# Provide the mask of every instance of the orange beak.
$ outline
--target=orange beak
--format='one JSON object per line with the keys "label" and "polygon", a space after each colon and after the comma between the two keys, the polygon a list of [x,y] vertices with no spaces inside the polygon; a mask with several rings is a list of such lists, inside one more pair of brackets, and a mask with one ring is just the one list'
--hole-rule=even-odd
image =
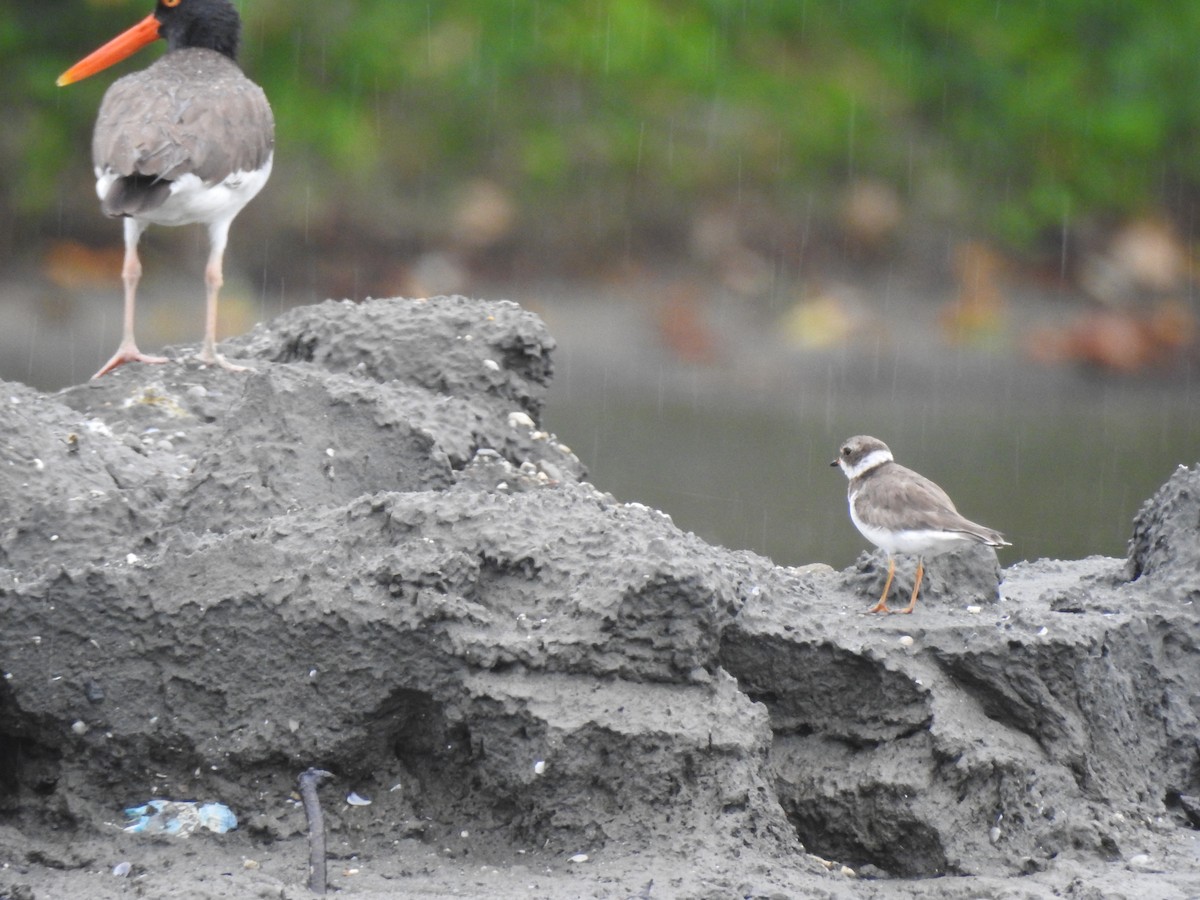
{"label": "orange beak", "polygon": [[56,82],[58,86],[66,86],[95,74],[112,65],[123,60],[160,37],[159,30],[159,22],[152,13],[137,24],[113,39],[77,63],[61,75]]}

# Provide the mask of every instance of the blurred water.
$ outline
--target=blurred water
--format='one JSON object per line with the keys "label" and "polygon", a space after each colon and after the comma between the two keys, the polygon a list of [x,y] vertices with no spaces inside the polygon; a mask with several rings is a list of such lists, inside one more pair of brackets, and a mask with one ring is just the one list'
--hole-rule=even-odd
{"label": "blurred water", "polygon": [[1001,551],[1002,563],[1045,557],[1071,559],[1094,555],[1124,556],[1134,514],[1179,464],[1200,462],[1200,416],[1168,415],[1132,398],[1118,409],[1109,404],[1098,417],[1086,409],[1071,414],[988,417],[953,410],[917,426],[885,408],[839,412],[830,418],[779,411],[649,404],[632,395],[612,391],[594,403],[550,403],[545,422],[589,464],[589,480],[623,500],[634,500],[668,511],[679,527],[731,548],[751,549],[787,566],[821,561],[842,568],[869,546],[848,521],[845,476],[829,465],[841,439],[868,430],[888,441],[899,461],[934,479],[950,493],[963,515],[1003,531],[1014,546]]}
{"label": "blurred water", "polygon": [[1179,465],[1200,462],[1200,397],[1185,377],[1164,381],[1090,377],[1072,369],[1035,367],[1017,357],[897,347],[780,354],[756,346],[717,366],[678,365],[649,350],[653,335],[632,325],[622,342],[591,321],[594,309],[547,312],[561,347],[544,423],[584,459],[592,482],[622,500],[641,502],[667,511],[678,526],[724,546],[755,550],[786,566],[822,562],[844,568],[869,546],[848,520],[845,477],[829,464],[843,438],[870,433],[888,442],[898,461],[942,484],[965,516],[1002,531],[1014,545],[1001,551],[1002,564],[1043,557],[1124,556],[1134,514]]}

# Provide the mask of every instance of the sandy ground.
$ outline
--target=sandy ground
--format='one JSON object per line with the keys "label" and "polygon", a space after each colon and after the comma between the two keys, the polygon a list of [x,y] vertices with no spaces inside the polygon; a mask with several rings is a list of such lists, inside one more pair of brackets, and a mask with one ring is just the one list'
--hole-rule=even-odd
{"label": "sandy ground", "polygon": [[[51,395],[7,383],[0,492],[7,502],[0,552],[0,898],[307,897],[307,842],[295,777],[310,766],[324,767],[331,892],[360,897],[739,898],[1200,897],[1198,723],[1200,470],[1181,468],[1137,516],[1129,559],[1044,560],[1001,569],[990,550],[937,559],[913,617],[864,615],[884,573],[869,553],[847,569],[778,567],[764,557],[710,545],[650,507],[619,501],[587,482],[577,457],[540,426],[553,369],[554,338],[539,319],[514,304],[458,299],[325,305],[295,310],[227,345],[254,373],[211,372],[189,362],[126,367],[109,378]],[[124,834],[122,808],[154,798],[225,802],[239,817],[236,831],[177,838]]]}

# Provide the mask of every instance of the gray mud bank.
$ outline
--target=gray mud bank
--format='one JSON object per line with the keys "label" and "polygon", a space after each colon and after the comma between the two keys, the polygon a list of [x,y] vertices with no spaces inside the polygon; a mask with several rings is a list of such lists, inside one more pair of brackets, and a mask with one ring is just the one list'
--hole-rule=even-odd
{"label": "gray mud bank", "polygon": [[[257,371],[239,375],[186,363],[135,367],[49,396],[9,382],[0,394],[0,898],[307,898],[308,847],[295,778],[311,766],[334,773],[320,788],[328,833],[330,893],[349,897],[646,898],[1200,898],[1200,467],[1179,469],[1132,523],[1129,559],[1024,562],[1000,573],[991,552],[935,560],[915,616],[864,616],[883,574],[868,554],[851,570],[777,568],[767,558],[705,544],[653,508],[620,503],[585,481],[581,462],[539,424],[555,343],[538,318],[509,303],[442,298],[323,304],[292,311],[225,346]],[[176,837],[124,833],[122,809],[156,799],[223,802],[238,815],[237,830]]]}

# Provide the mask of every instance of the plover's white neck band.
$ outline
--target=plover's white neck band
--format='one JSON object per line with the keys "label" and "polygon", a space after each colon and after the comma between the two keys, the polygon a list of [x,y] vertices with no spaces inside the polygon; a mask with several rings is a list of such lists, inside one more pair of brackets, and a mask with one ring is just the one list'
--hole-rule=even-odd
{"label": "plover's white neck band", "polygon": [[853,466],[846,470],[847,477],[852,480],[885,463],[893,461],[893,456],[889,449],[877,449],[866,455]]}

